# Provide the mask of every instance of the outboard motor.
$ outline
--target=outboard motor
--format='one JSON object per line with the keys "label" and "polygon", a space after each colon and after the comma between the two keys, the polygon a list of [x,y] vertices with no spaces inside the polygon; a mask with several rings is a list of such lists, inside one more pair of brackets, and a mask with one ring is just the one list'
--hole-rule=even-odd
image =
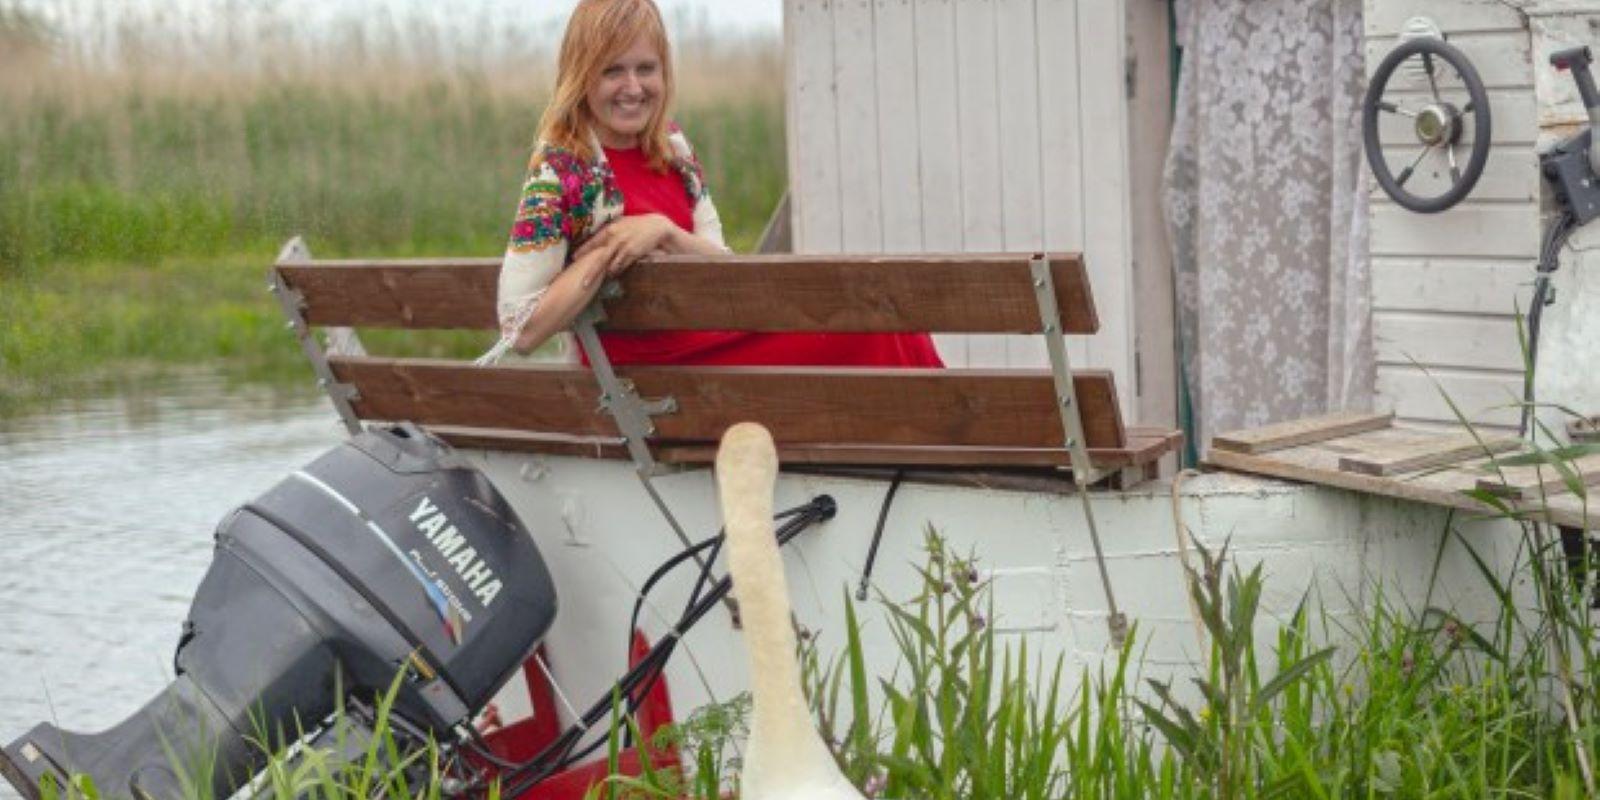
{"label": "outboard motor", "polygon": [[345,697],[374,699],[399,683],[393,712],[446,742],[483,707],[547,633],[558,608],[551,577],[528,532],[486,477],[415,426],[368,430],[332,450],[226,518],[217,529],[215,558],[194,599],[175,657],[176,680],[129,719],[100,734],[77,734],[42,723],[0,752],[0,770],[27,798],[37,798],[46,775],[65,788],[71,775],[86,773],[107,796],[165,800],[185,796],[184,784],[198,776],[217,798],[230,796],[257,773],[270,755],[261,743],[288,744],[323,725]]}

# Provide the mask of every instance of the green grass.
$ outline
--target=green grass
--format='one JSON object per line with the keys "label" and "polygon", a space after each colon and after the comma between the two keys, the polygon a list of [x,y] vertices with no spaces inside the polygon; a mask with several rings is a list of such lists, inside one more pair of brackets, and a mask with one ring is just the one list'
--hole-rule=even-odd
{"label": "green grass", "polygon": [[[1550,550],[1534,550],[1516,567],[1516,576],[1548,588],[1538,615],[1518,609],[1505,576],[1483,573],[1493,590],[1509,599],[1499,619],[1474,627],[1439,608],[1405,609],[1379,595],[1351,622],[1336,623],[1310,598],[1264,643],[1255,640],[1263,581],[1260,565],[1245,573],[1229,565],[1226,552],[1201,554],[1205,565],[1190,575],[1190,586],[1212,648],[1208,662],[1176,683],[1139,679],[1138,634],[1103,671],[1080,674],[1075,692],[1066,694],[1062,665],[1031,659],[1027,650],[998,646],[984,611],[992,600],[972,565],[930,536],[923,592],[906,602],[883,604],[900,659],[891,675],[865,674],[861,626],[847,596],[846,649],[829,661],[807,653],[807,681],[817,725],[833,747],[846,774],[878,796],[956,800],[1042,800],[1058,798],[1573,798],[1585,796],[1585,763],[1600,746],[1596,699],[1600,647],[1583,593],[1570,592]],[[613,779],[620,796],[713,800],[738,786],[738,764],[726,756],[748,731],[724,725],[711,740],[692,742],[688,780],[665,775]],[[1575,688],[1571,705],[1558,700],[1562,684]],[[878,686],[885,699],[875,703],[865,688]]]}
{"label": "green grass", "polygon": [[[127,93],[82,109],[55,93],[29,95],[0,120],[0,269],[13,273],[46,263],[138,260],[248,252],[269,253],[292,233],[305,234],[317,254],[494,254],[502,248],[532,140],[539,104],[535,98],[499,96],[473,80],[439,81],[390,95],[377,90],[332,86],[265,84],[237,97],[164,96],[131,86]],[[752,245],[784,185],[781,110],[775,96],[723,100],[683,108],[678,116],[694,139],[736,247]]]}
{"label": "green grass", "polygon": [[[303,233],[317,256],[497,255],[502,249],[533,134],[537,100],[493,92],[471,79],[439,80],[394,93],[337,86],[260,84],[236,96],[154,94],[135,88],[84,106],[60,91],[29,93],[0,119],[0,413],[62,391],[92,385],[109,373],[138,372],[152,365],[241,363],[266,379],[296,374],[297,351],[264,284],[266,268],[285,239]],[[785,185],[781,99],[775,94],[712,98],[684,107],[678,116],[696,143],[735,249],[752,248]],[[459,354],[478,346],[483,337],[458,335],[432,348]]]}

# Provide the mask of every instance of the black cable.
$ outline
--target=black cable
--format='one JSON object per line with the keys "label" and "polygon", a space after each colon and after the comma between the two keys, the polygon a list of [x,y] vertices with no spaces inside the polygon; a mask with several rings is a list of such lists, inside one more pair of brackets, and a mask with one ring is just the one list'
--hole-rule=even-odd
{"label": "black cable", "polygon": [[886,519],[895,496],[904,478],[904,470],[896,470],[889,488],[882,503],[859,585],[856,594],[857,601],[867,601],[869,583],[885,527]]}
{"label": "black cable", "polygon": [[[574,752],[586,733],[613,711],[615,697],[623,698],[631,712],[654,685],[681,636],[719,604],[732,588],[731,578],[723,577],[702,597],[689,608],[680,620],[646,655],[616,682],[605,698],[595,703],[586,711],[553,742],[522,764],[501,774],[502,796],[515,797],[527,791],[552,775],[594,752],[607,739],[601,738]],[[779,545],[785,544],[814,523],[833,518],[837,506],[831,497],[822,495],[803,505],[774,516],[779,519],[793,517],[776,532]],[[718,540],[714,537],[685,550],[694,551]],[[678,565],[688,558],[675,558]],[[707,577],[703,568],[701,585]]]}
{"label": "black cable", "polygon": [[[638,701],[639,680],[649,680],[651,685],[675,647],[677,639],[719,604],[732,588],[731,578],[723,577],[705,597],[701,599],[657,646],[616,685],[615,695],[630,699],[630,706]],[[597,739],[582,750],[573,752],[585,733],[600,722],[614,708],[613,695],[595,703],[580,719],[583,724],[570,727],[562,737],[535,757],[527,766],[547,760],[548,754],[557,756],[557,761],[516,784],[507,784],[502,796],[517,796],[550,776],[591,754],[606,742],[605,738]],[[777,537],[781,546],[791,540],[811,524],[831,517],[834,512],[833,499],[823,496],[800,510],[807,513],[781,528]],[[517,771],[526,776],[530,770],[524,769]]]}
{"label": "black cable", "polygon": [[1559,266],[1559,253],[1578,226],[1577,218],[1570,209],[1564,209],[1559,217],[1547,228],[1542,242],[1532,303],[1527,318],[1528,362],[1524,380],[1524,397],[1519,431],[1521,436],[1527,436],[1530,430],[1536,400],[1535,375],[1543,309],[1553,301],[1549,296],[1551,289],[1551,276]]}
{"label": "black cable", "polygon": [[[821,495],[809,502],[774,514],[775,521],[794,517],[798,519],[785,523],[775,534],[781,546],[813,522],[831,518],[836,512],[836,506],[831,496]],[[688,615],[700,600],[711,575],[711,567],[715,562],[725,541],[725,531],[719,530],[719,534],[692,548],[697,551],[707,544],[711,544],[709,555],[704,559],[700,573],[685,605],[683,615]],[[648,580],[636,599],[629,627],[629,647],[631,652],[633,631],[637,629],[639,616],[646,596],[658,578],[676,564],[668,563]],[[634,714],[650,693],[664,671],[665,664],[663,659],[662,669],[652,675],[635,697],[630,699],[628,715]],[[624,729],[623,746],[632,746],[632,730]],[[675,640],[667,649],[669,654],[676,646]],[[684,559],[681,555],[673,561],[681,564]]]}

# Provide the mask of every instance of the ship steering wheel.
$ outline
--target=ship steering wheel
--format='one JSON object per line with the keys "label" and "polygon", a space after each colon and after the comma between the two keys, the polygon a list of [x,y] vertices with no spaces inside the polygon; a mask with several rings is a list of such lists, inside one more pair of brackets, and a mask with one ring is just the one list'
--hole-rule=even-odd
{"label": "ship steering wheel", "polygon": [[[1372,77],[1363,103],[1362,128],[1367,160],[1379,185],[1398,205],[1418,213],[1439,213],[1457,204],[1470,193],[1485,168],[1491,141],[1491,116],[1487,95],[1476,69],[1459,49],[1432,35],[1406,39],[1380,62]],[[1408,97],[1385,97],[1402,63],[1420,58],[1420,74],[1426,81],[1426,92]],[[1387,161],[1385,148],[1406,148],[1401,160],[1406,166],[1396,175]],[[1399,118],[1399,127],[1385,122],[1385,117]],[[1399,140],[1384,142],[1380,137],[1385,132]],[[1464,161],[1457,151],[1467,149]]]}

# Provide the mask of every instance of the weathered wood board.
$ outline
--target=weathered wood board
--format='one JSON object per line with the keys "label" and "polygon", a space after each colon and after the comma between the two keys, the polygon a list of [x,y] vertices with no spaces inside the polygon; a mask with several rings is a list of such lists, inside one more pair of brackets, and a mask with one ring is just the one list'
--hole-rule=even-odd
{"label": "weathered wood board", "polygon": [[[779,445],[779,458],[784,465],[906,467],[934,469],[1000,468],[1018,469],[1063,468],[1071,466],[1070,453],[1063,448],[1008,448],[956,446],[908,446],[802,445]],[[454,446],[461,447],[627,460],[630,456],[620,438],[584,437],[453,426],[430,426],[429,430]],[[1132,427],[1126,448],[1089,448],[1092,465],[1106,471],[1157,464],[1162,457],[1181,445],[1181,433]],[[653,445],[653,456],[662,463],[690,465],[712,464],[716,449],[715,443],[664,441]]]}
{"label": "weathered wood board", "polygon": [[[617,371],[644,398],[674,398],[678,410],[652,419],[662,440],[715,441],[733,423],[754,419],[769,427],[779,445],[847,445],[1017,447],[1056,447],[1064,437],[1053,382],[1049,371],[731,367],[620,367]],[[476,367],[468,363],[436,359],[330,358],[334,375],[358,391],[353,406],[362,419],[409,420],[420,424],[494,428],[588,436],[617,436],[614,419],[598,407],[599,384],[588,368],[573,366]],[[1073,374],[1087,447],[1121,449],[1127,442],[1111,374],[1087,369]]]}
{"label": "weathered wood board", "polygon": [[1517,449],[1522,445],[1519,439],[1508,437],[1487,437],[1468,434],[1431,436],[1428,439],[1378,451],[1341,457],[1339,464],[1341,470],[1376,476],[1392,476],[1438,466],[1449,465],[1475,457],[1484,457]]}
{"label": "weathered wood board", "polygon": [[[1532,501],[1569,491],[1568,480],[1569,476],[1553,465],[1529,465],[1525,466],[1501,466],[1478,481],[1477,488],[1503,498]],[[1600,483],[1600,455],[1591,455],[1578,458],[1564,464],[1574,478],[1585,487]]]}
{"label": "weathered wood board", "polygon": [[[606,330],[682,330],[1037,333],[1044,329],[1027,255],[938,254],[909,257],[754,256],[696,257],[657,257],[633,266],[621,279],[622,297],[606,302]],[[498,259],[454,260],[322,261],[279,264],[277,269],[304,300],[306,320],[312,325],[423,329],[495,329],[494,301],[500,264]],[[1064,334],[1092,334],[1100,325],[1082,257],[1074,253],[1053,253],[1048,255]]]}
{"label": "weathered wood board", "polygon": [[1252,454],[1260,454],[1371,430],[1389,427],[1393,415],[1356,412],[1337,412],[1327,415],[1281,423],[1248,430],[1216,435],[1213,440],[1213,447],[1220,450]]}
{"label": "weathered wood board", "polygon": [[[1327,437],[1265,452],[1241,452],[1213,446],[1204,460],[1207,466],[1334,487],[1490,515],[1502,513],[1493,506],[1472,495],[1482,490],[1482,481],[1498,474],[1492,465],[1506,454],[1484,457],[1482,447],[1474,451],[1458,448],[1460,434],[1388,426],[1335,437]],[[1600,527],[1600,520],[1590,523],[1587,492],[1582,497],[1567,491],[1564,483],[1547,487],[1543,498],[1531,494],[1504,498],[1497,501],[1521,517],[1562,525],[1589,528]],[[1395,474],[1366,474],[1341,468],[1341,462],[1396,453],[1417,453],[1442,450],[1441,443],[1448,443],[1462,459],[1426,467]],[[1226,435],[1233,440],[1253,440],[1252,431]],[[1591,466],[1579,459],[1579,465],[1587,474]],[[1600,477],[1600,460],[1592,466]]]}

